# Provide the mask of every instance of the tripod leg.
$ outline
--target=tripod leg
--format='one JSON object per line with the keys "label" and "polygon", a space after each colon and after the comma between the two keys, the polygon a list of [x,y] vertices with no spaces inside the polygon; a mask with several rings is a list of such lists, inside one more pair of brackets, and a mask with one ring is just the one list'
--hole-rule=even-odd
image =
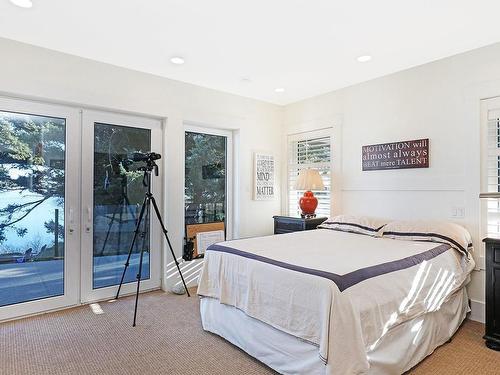
{"label": "tripod leg", "polygon": [[128,211],[131,215],[134,220],[136,215],[131,207],[131,205],[130,201],[126,195],[124,199],[125,202],[126,203],[124,203],[127,208],[126,211]]}
{"label": "tripod leg", "polygon": [[128,254],[127,258],[121,278],[121,279],[117,292],[115,299],[119,298],[120,291],[123,283],[126,272],[128,268],[131,256],[140,228],[140,227],[148,201],[148,197],[146,196],[145,196],[141,209],[138,221],[136,225],[136,226],[133,238]]}
{"label": "tripod leg", "polygon": [[[140,245],[138,239],[136,242],[136,250],[142,249],[146,247],[147,245],[146,249],[150,249],[150,235],[149,237],[150,229],[150,204],[149,201],[142,221],[142,225],[143,229],[140,235],[141,235],[142,240]],[[150,257],[149,260],[150,262]]]}
{"label": "tripod leg", "polygon": [[156,202],[155,198],[151,195],[151,201],[152,201],[155,212],[161,226],[163,232],[168,244],[170,251],[172,255],[180,276],[183,284],[187,293],[187,296],[190,297],[190,293],[189,292],[183,276],[178,262],[172,246],[168,236],[167,231],[162,220],[161,215]]}
{"label": "tripod leg", "polygon": [[[139,267],[137,275],[137,285],[135,301],[134,313],[133,322],[133,327],[137,326],[136,325],[136,321],[138,304],[138,300],[140,289],[140,285],[142,274],[143,259],[144,251],[145,246],[143,241],[143,245],[141,249],[140,256]],[[147,223],[147,221],[146,221],[144,226],[146,227]]]}
{"label": "tripod leg", "polygon": [[122,229],[123,221],[123,208],[124,207],[120,206],[119,218],[118,225],[118,237],[117,242],[116,255],[118,255],[120,254],[121,242]]}
{"label": "tripod leg", "polygon": [[103,255],[109,238],[111,230],[112,227],[116,217],[117,209],[115,209],[113,213],[112,217],[108,226],[108,228],[106,236],[104,241],[103,244],[100,255],[101,256]]}
{"label": "tripod leg", "polygon": [[[125,203],[124,203],[127,208],[125,213],[126,215],[130,214],[131,215],[133,220],[136,220],[137,212],[137,208],[135,208],[136,213],[131,207],[131,205],[127,195],[126,195],[124,199],[125,199]],[[138,249],[137,244],[136,242],[136,250]],[[127,220],[128,222],[128,219]]]}

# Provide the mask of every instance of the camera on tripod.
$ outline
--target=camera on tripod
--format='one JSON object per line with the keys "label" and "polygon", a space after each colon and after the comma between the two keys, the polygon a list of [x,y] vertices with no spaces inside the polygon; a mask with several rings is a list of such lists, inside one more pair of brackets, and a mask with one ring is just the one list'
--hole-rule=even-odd
{"label": "camera on tripod", "polygon": [[138,152],[134,152],[133,154],[129,156],[129,159],[135,162],[145,161],[146,162],[152,162],[156,160],[161,159],[161,155],[157,153],[153,152],[146,153]]}
{"label": "camera on tripod", "polygon": [[[153,152],[145,153],[139,152],[135,152],[126,157],[132,162],[145,162],[147,166],[139,167],[138,170],[143,171],[147,171],[145,170],[151,171],[154,169],[155,173],[155,177],[159,175],[158,165],[154,161],[161,159],[161,155],[157,153]],[[146,182],[142,183],[146,186]],[[146,174],[145,177],[146,179]]]}
{"label": "camera on tripod", "polygon": [[[151,189],[151,173],[154,169],[156,177],[159,173],[158,166],[154,161],[162,158],[160,154],[153,152],[145,153],[136,152],[126,157],[133,162],[144,162],[147,164],[136,169],[143,172],[143,184],[146,188],[144,199],[140,211],[136,226],[122,274],[121,278],[115,298],[118,300],[124,280],[126,272],[130,264],[130,261],[134,246],[138,237],[143,220],[149,224],[149,216],[152,208],[158,220],[176,266],[183,285],[188,297],[190,296],[188,289],[180,268],[178,260],[171,243],[158,206]],[[140,287],[142,276],[143,256],[145,251],[150,252],[143,246],[140,251],[139,268],[136,278],[137,282],[134,311],[133,326],[136,326],[137,309]]]}

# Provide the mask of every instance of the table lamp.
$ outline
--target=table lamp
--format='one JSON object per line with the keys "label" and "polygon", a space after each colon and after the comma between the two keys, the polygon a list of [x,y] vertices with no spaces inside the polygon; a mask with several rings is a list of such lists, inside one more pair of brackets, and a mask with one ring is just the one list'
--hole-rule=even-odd
{"label": "table lamp", "polygon": [[299,202],[299,206],[301,210],[301,217],[315,217],[315,211],[319,202],[311,190],[324,190],[324,185],[322,179],[317,169],[302,169],[299,173],[298,177],[294,185],[294,190],[305,190],[304,195],[300,198]]}

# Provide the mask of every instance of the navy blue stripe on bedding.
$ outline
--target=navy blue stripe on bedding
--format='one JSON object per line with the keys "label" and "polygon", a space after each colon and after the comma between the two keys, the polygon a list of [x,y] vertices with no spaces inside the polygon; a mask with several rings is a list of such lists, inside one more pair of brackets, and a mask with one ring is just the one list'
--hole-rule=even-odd
{"label": "navy blue stripe on bedding", "polygon": [[[387,235],[407,237],[416,237],[418,236],[423,237],[427,237],[431,238],[434,237],[442,239],[449,242],[457,247],[457,250],[461,250],[462,251],[466,254],[468,253],[467,250],[456,241],[446,236],[436,233],[430,233],[406,232],[386,231],[388,232],[383,232],[382,236]],[[468,248],[472,246],[472,244],[468,244]],[[439,241],[434,241],[437,242]]]}
{"label": "navy blue stripe on bedding", "polygon": [[336,225],[343,225],[357,227],[361,229],[368,230],[368,231],[377,232],[387,224],[385,224],[383,225],[378,228],[372,228],[358,224],[354,223],[342,222],[329,222],[327,221],[321,224],[322,225],[327,225],[331,224]]}
{"label": "navy blue stripe on bedding", "polygon": [[421,253],[394,261],[384,263],[356,270],[346,274],[340,275],[320,270],[295,265],[236,249],[218,244],[215,244],[208,247],[207,251],[222,252],[236,255],[251,259],[294,271],[305,273],[325,278],[334,282],[341,292],[358,283],[371,278],[411,267],[438,256],[451,248],[448,244],[443,244]]}

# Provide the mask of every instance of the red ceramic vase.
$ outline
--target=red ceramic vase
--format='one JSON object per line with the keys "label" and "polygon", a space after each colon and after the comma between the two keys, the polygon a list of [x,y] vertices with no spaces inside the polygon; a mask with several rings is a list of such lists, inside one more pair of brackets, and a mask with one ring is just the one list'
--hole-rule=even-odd
{"label": "red ceramic vase", "polygon": [[317,199],[311,191],[306,191],[299,201],[299,206],[302,212],[302,215],[314,215],[316,209],[318,204],[318,200]]}

